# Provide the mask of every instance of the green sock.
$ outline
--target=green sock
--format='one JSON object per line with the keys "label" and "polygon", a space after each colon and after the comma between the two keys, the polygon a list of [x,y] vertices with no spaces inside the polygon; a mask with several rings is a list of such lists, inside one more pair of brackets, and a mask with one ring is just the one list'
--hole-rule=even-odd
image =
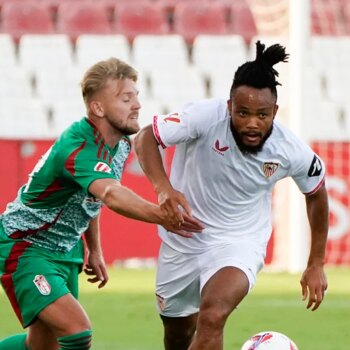
{"label": "green sock", "polygon": [[26,346],[25,345],[26,334],[18,334],[4,339],[1,341],[0,342],[0,350],[28,350]]}
{"label": "green sock", "polygon": [[60,337],[57,339],[61,350],[87,350],[91,349],[92,331],[93,330],[87,330],[80,333],[75,334],[67,336]]}

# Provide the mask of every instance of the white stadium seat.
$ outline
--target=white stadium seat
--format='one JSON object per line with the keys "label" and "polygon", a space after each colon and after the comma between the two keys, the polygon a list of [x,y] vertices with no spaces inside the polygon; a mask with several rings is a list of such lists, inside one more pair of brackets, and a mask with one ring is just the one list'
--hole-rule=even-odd
{"label": "white stadium seat", "polygon": [[16,55],[16,49],[15,44],[10,34],[0,34],[0,69],[5,68],[5,69],[10,68],[10,69],[16,66],[17,62]]}
{"label": "white stadium seat", "polygon": [[134,40],[132,47],[132,57],[133,63],[136,69],[140,69],[148,73],[155,69],[168,69],[170,70],[189,65],[188,53],[186,44],[183,37],[180,35],[172,34],[174,35],[138,35]]}
{"label": "white stadium seat", "polygon": [[0,82],[0,97],[6,97],[10,99],[23,98],[28,98],[32,97],[32,84],[31,79],[29,75],[26,71],[22,69],[17,66],[11,68],[9,67],[0,67],[0,74],[1,77]]}
{"label": "white stadium seat", "polygon": [[82,100],[74,99],[76,100],[68,100],[64,101],[62,100],[55,102],[52,106],[52,127],[54,136],[59,136],[61,132],[69,126],[70,126],[72,122],[80,120],[82,117],[86,116],[86,111],[85,106]]}
{"label": "white stadium seat", "polygon": [[334,141],[349,140],[349,134],[344,125],[341,115],[341,111],[338,105],[329,101],[325,101],[305,100],[305,106],[304,110],[305,112],[302,119],[302,128],[303,136],[305,136],[306,140],[319,141]]}
{"label": "white stadium seat", "polygon": [[19,44],[19,61],[22,67],[23,67],[29,72],[34,75],[39,71],[46,68],[48,69],[61,71],[73,65],[73,56],[72,45],[68,36],[63,34],[40,35],[30,34],[26,34],[21,37]]}
{"label": "white stadium seat", "polygon": [[37,97],[41,99],[46,107],[49,108],[55,103],[73,100],[82,101],[82,98],[80,86],[80,82],[83,76],[83,70],[77,68],[67,67],[61,70],[53,69],[42,69],[37,72],[36,81],[36,89]]}
{"label": "white stadium seat", "polygon": [[192,101],[206,98],[206,86],[202,74],[194,67],[180,67],[180,66],[175,69],[169,69],[161,70],[156,68],[151,76],[151,81],[152,97],[160,102],[164,109],[170,112],[177,110],[187,103]]}
{"label": "white stadium seat", "polygon": [[90,35],[87,34],[78,36],[76,43],[76,61],[77,65],[86,69],[101,60],[105,60],[111,57],[115,57],[124,61],[129,62],[130,60],[130,49],[129,44],[126,37],[120,34],[112,35]]}
{"label": "white stadium seat", "polygon": [[31,98],[8,99],[4,102],[0,97],[0,110],[1,120],[0,137],[7,139],[19,139],[23,138],[38,139],[44,139],[52,137],[49,122],[48,115],[44,107],[39,100]]}
{"label": "white stadium seat", "polygon": [[194,65],[199,68],[204,75],[208,77],[213,69],[220,67],[226,68],[229,72],[234,71],[247,60],[247,51],[243,37],[236,35],[198,35],[194,40],[192,52],[192,60]]}

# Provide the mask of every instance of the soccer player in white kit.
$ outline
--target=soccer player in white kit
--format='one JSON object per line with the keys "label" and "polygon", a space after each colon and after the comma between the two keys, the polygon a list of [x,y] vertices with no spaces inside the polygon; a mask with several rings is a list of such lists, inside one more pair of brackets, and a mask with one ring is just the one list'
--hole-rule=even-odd
{"label": "soccer player in white kit", "polygon": [[[204,230],[188,238],[174,235],[160,227],[159,232],[162,242],[158,263],[156,292],[159,310],[164,326],[164,344],[166,350],[223,350],[223,328],[228,317],[255,284],[257,272],[263,267],[267,244],[272,230],[271,221],[271,204],[273,187],[278,180],[291,176],[305,197],[308,217],[311,230],[311,248],[307,267],[301,278],[303,299],[308,298],[307,308],[316,310],[324,298],[327,282],[323,267],[328,228],[328,202],[325,184],[325,167],[323,162],[304,142],[274,119],[277,112],[277,71],[272,67],[279,62],[286,62],[288,57],[284,47],[277,44],[265,49],[264,45],[257,41],[256,59],[239,67],[235,74],[228,101],[213,99],[188,104],[181,112],[155,116],[153,124],[140,131],[135,140],[136,151],[141,165],[157,193],[161,207],[181,223],[181,212],[191,214],[203,224]],[[164,148],[176,145],[169,181],[163,166],[158,145]]]}

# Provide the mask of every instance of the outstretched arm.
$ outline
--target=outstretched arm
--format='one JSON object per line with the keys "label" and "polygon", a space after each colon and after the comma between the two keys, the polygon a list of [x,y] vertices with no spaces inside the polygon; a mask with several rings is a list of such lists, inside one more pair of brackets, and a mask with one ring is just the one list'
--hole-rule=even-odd
{"label": "outstretched arm", "polygon": [[302,276],[301,281],[303,300],[309,299],[308,300],[307,308],[311,308],[312,311],[316,310],[323,300],[328,285],[324,269],[323,270],[328,230],[328,218],[329,216],[327,191],[324,184],[316,193],[306,196],[306,203],[308,219],[310,224],[311,232],[311,247],[307,267]]}
{"label": "outstretched arm", "polygon": [[192,230],[188,227],[177,225],[177,222],[172,222],[159,206],[152,203],[144,199],[126,187],[121,185],[118,181],[110,178],[106,179],[100,179],[93,181],[89,187],[89,192],[94,196],[102,201],[110,209],[117,213],[129,218],[150,223],[155,223],[163,226],[170,231],[185,237],[192,237],[192,233],[189,231],[196,232],[195,228]]}
{"label": "outstretched arm", "polygon": [[180,192],[174,189],[171,184],[165,171],[158,145],[153,133],[152,127],[150,124],[139,132],[135,139],[135,149],[141,166],[144,172],[151,182],[158,196],[158,200],[159,204],[171,221],[179,225],[183,224],[187,221],[199,224],[196,220],[192,218],[191,209],[184,195]]}

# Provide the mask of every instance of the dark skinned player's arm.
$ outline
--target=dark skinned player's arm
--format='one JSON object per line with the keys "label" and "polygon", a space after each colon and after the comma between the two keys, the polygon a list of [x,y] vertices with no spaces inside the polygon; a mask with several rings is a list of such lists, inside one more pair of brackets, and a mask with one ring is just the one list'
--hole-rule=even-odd
{"label": "dark skinned player's arm", "polygon": [[324,184],[318,191],[313,194],[305,196],[307,213],[311,231],[311,244],[309,257],[306,270],[304,272],[301,280],[303,299],[304,301],[309,294],[309,297],[307,308],[312,307],[312,311],[317,309],[324,298],[324,294],[327,288],[327,280],[323,269],[324,263],[328,231],[328,222],[329,216],[328,197],[326,188]]}

